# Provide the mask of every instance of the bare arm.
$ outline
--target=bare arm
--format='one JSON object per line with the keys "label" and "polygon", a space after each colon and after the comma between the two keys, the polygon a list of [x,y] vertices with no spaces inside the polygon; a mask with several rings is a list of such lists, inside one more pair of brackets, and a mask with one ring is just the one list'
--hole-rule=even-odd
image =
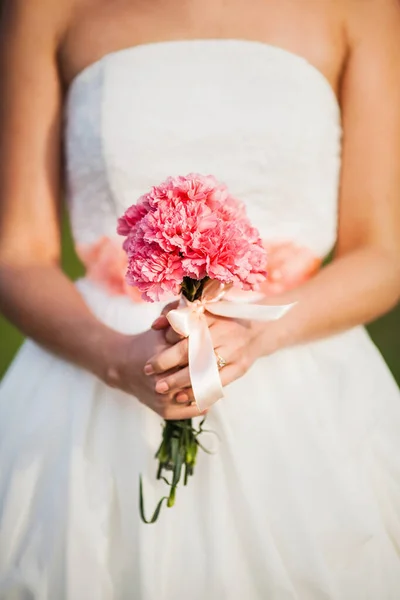
{"label": "bare arm", "polygon": [[0,80],[2,84],[0,113],[0,310],[24,333],[52,351],[92,372],[105,381],[133,394],[154,410],[167,418],[190,418],[198,413],[197,409],[173,405],[172,399],[160,398],[154,391],[154,383],[143,376],[143,356],[150,356],[158,349],[165,347],[165,341],[160,333],[150,331],[138,336],[126,336],[116,332],[101,323],[90,311],[74,286],[59,268],[60,242],[59,216],[61,135],[60,130],[60,114],[62,110],[62,94],[57,65],[57,55],[60,38],[65,29],[71,2],[66,0],[13,0],[8,6],[3,22],[0,53]]}
{"label": "bare arm", "polygon": [[0,309],[21,331],[57,353],[102,376],[105,366],[98,355],[99,349],[107,346],[99,342],[111,334],[90,312],[75,288],[59,268],[60,236],[59,228],[60,174],[60,115],[62,100],[56,57],[59,40],[67,13],[60,2],[58,10],[51,1],[10,2],[6,8],[1,35],[1,66],[2,98],[0,112]]}
{"label": "bare arm", "polygon": [[367,323],[394,307],[400,299],[400,4],[395,0],[369,0],[364,3],[354,3],[358,10],[348,18],[348,32],[350,51],[343,82],[342,99],[344,139],[343,144],[343,162],[340,195],[338,240],[334,262],[306,284],[289,295],[299,301],[298,306],[280,322],[275,324],[278,346],[284,346],[308,341],[335,333],[359,324]]}

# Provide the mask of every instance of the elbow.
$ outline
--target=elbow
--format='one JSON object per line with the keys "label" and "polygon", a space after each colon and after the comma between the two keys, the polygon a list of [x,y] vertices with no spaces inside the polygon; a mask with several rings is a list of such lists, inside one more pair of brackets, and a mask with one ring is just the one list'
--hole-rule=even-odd
{"label": "elbow", "polygon": [[400,274],[398,271],[397,273],[396,284],[394,289],[393,296],[391,299],[389,310],[391,310],[395,308],[399,305],[400,301]]}
{"label": "elbow", "polygon": [[393,310],[399,305],[400,301],[400,291],[397,291],[387,297],[387,305],[386,310],[382,311],[382,315],[383,315]]}
{"label": "elbow", "polygon": [[[364,276],[360,276],[365,282],[366,289],[371,291],[371,302],[373,295],[376,299],[376,313],[374,319],[394,309],[400,303],[400,248],[398,244],[384,242],[375,240],[375,241],[358,244],[354,247],[343,249],[335,253],[335,258],[341,259],[347,256],[358,256],[361,260],[356,262],[355,270],[364,270]],[[365,281],[366,276],[369,281]]]}
{"label": "elbow", "polygon": [[395,308],[400,303],[400,261],[399,259],[400,251],[395,252],[386,250],[380,253],[381,274],[382,276],[381,283],[382,287],[385,291],[385,298],[387,305],[384,312],[388,312]]}
{"label": "elbow", "polygon": [[53,267],[60,265],[60,254],[59,249],[52,246],[45,241],[39,240],[30,240],[20,241],[21,238],[9,240],[4,239],[0,245],[0,273],[4,270],[29,268],[33,266]]}

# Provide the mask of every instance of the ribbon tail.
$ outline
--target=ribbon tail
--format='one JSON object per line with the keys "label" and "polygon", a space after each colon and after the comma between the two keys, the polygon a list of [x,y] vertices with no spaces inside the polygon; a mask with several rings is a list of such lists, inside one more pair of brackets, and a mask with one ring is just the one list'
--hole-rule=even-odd
{"label": "ribbon tail", "polygon": [[212,341],[206,318],[203,314],[196,314],[190,309],[176,309],[168,313],[167,317],[173,329],[178,333],[188,338],[188,363],[191,383],[196,404],[200,412],[202,412],[210,407],[224,396],[223,390]]}
{"label": "ribbon tail", "polygon": [[296,303],[285,305],[271,306],[273,305],[264,305],[249,303],[239,303],[228,301],[218,301],[220,302],[207,304],[207,311],[215,315],[224,317],[262,321],[271,321],[278,320],[292,308]]}
{"label": "ribbon tail", "polygon": [[189,369],[193,392],[198,409],[202,412],[210,407],[224,396],[222,385],[218,368],[211,336],[205,316],[202,314],[193,328],[189,337]]}

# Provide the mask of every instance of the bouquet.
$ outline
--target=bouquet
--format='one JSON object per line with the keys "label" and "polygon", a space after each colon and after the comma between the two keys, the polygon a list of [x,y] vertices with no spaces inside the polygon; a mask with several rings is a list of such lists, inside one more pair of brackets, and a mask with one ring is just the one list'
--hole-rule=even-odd
{"label": "bouquet", "polygon": [[[250,292],[256,290],[266,277],[266,253],[258,231],[251,225],[242,203],[230,195],[226,186],[218,183],[214,177],[194,174],[168,179],[164,183],[154,187],[125,212],[118,222],[118,233],[125,237],[123,247],[128,256],[127,283],[137,287],[146,301],[165,301],[180,296],[179,308],[170,312],[167,318],[177,332],[189,338],[189,367],[193,392],[199,411],[203,411],[223,396],[217,362],[204,313],[206,311],[225,316],[269,320],[282,314],[284,307],[246,306],[241,302],[228,301],[233,288]],[[170,508],[174,504],[177,485],[183,476],[185,485],[193,472],[200,443],[198,439],[203,430],[203,420],[196,430],[191,420],[178,421],[165,421],[161,444],[156,454],[159,464],[156,478],[164,480],[170,487],[169,495],[161,499],[150,521],[144,517],[142,484],[140,480],[140,506],[142,519],[146,522],[156,522],[164,500]],[[258,308],[258,314],[254,315],[254,308]],[[172,472],[171,481],[166,477]],[[271,309],[276,308],[271,318]]]}

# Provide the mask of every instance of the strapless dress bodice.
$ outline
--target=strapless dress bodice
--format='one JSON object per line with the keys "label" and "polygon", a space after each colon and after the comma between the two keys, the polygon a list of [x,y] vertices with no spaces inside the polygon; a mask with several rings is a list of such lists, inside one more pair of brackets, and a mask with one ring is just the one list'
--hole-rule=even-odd
{"label": "strapless dress bodice", "polygon": [[332,87],[322,73],[301,57],[280,48],[262,43],[237,40],[192,40],[141,45],[111,53],[82,71],[71,84],[67,98],[65,132],[68,200],[74,236],[78,244],[91,244],[103,236],[115,237],[117,217],[142,194],[171,175],[185,175],[191,172],[214,175],[218,180],[227,184],[232,194],[245,202],[251,219],[266,240],[290,240],[308,247],[319,256],[324,256],[333,246],[336,236],[338,181],[339,177],[341,130],[339,106]]}

